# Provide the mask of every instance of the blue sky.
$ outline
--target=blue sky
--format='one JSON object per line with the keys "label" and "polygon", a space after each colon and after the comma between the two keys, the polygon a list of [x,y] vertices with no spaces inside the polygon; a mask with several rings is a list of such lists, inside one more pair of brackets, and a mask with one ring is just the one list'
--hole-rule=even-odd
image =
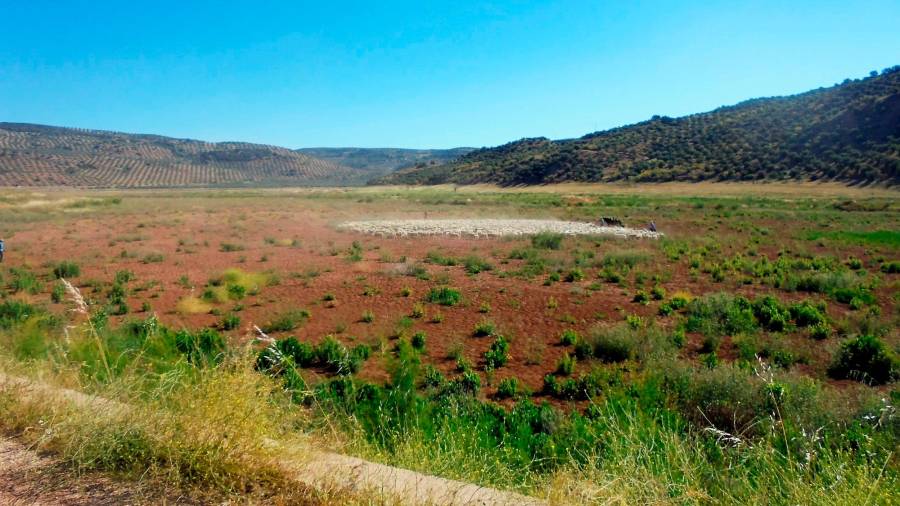
{"label": "blue sky", "polygon": [[660,1],[336,2],[266,1],[84,1],[0,0],[0,120],[157,134],[216,141],[239,140],[294,147],[332,146],[417,147],[490,146],[529,136],[570,137],[647,119],[654,114],[675,116],[708,110],[749,98],[801,92],[900,63],[900,1]]}

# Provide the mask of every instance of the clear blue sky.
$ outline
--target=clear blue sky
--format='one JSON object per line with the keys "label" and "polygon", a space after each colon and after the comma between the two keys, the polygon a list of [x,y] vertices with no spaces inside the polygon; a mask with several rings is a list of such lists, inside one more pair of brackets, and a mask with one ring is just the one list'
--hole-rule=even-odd
{"label": "clear blue sky", "polygon": [[831,84],[900,63],[900,1],[604,1],[392,2],[210,1],[0,0],[0,120],[159,134],[216,141],[239,140],[287,146],[443,147],[495,145],[527,136],[570,137],[642,120],[656,114],[679,116],[754,97],[793,93]]}

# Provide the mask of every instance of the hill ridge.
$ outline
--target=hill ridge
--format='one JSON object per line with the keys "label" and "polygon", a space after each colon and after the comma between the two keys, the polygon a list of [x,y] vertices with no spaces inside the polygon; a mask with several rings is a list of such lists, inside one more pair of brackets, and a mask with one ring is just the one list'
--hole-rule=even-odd
{"label": "hill ridge", "polygon": [[305,186],[348,185],[363,184],[369,177],[366,172],[319,159],[290,149],[271,145],[235,141],[215,142],[169,137],[152,134],[135,134],[112,131],[22,123],[0,123],[0,186],[58,186],[127,188],[290,185]]}
{"label": "hill ridge", "polygon": [[753,98],[707,111],[674,118],[656,115],[645,121],[586,134],[577,138],[554,140],[543,137],[524,138],[495,147],[477,149],[443,165],[402,170],[376,180],[373,184],[493,183],[503,185],[520,185],[565,182],[748,180],[828,180],[858,183],[900,184],[900,65],[862,79],[849,79],[830,87],[822,87],[793,95]]}

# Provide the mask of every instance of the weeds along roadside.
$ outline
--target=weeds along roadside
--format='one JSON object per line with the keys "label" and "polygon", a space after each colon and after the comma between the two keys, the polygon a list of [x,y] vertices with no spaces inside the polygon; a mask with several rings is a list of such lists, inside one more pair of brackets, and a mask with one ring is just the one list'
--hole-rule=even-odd
{"label": "weeds along roadside", "polygon": [[[760,368],[751,372],[727,365],[706,371],[652,356],[628,385],[607,381],[586,412],[567,415],[550,407],[521,401],[510,411],[474,398],[467,384],[433,378],[430,385],[419,389],[423,371],[413,347],[400,345],[394,355],[391,380],[383,387],[353,380],[352,367],[336,368],[337,378],[308,386],[293,358],[281,354],[275,382],[256,371],[261,363],[245,350],[229,350],[214,331],[186,332],[163,328],[153,317],[111,329],[96,314],[72,328],[35,307],[12,307],[5,301],[2,337],[5,370],[94,393],[136,406],[135,411],[104,417],[47,399],[29,400],[8,390],[2,397],[6,427],[59,454],[78,469],[96,468],[150,474],[175,484],[204,483],[228,491],[242,491],[252,483],[278,482],[277,456],[263,443],[267,438],[286,440],[305,430],[336,432],[352,453],[433,474],[528,492],[565,503],[593,502],[614,495],[636,502],[672,500],[739,502],[819,502],[825,495],[854,503],[891,499],[897,484],[897,461],[889,449],[896,440],[896,421],[866,418],[879,414],[871,405],[842,415],[814,384]],[[349,356],[333,344],[313,349],[312,360],[338,364]],[[649,328],[631,335],[655,344],[640,349],[665,350],[664,336]],[[732,427],[720,422],[738,405],[757,415]],[[691,421],[689,414],[699,412],[707,422]],[[709,409],[721,403],[720,419]],[[300,410],[292,401],[309,406]]]}
{"label": "weeds along roadside", "polygon": [[[41,449],[51,450],[77,470],[102,469],[122,472],[134,477],[157,479],[175,486],[205,486],[227,493],[241,493],[262,487],[284,490],[286,482],[277,464],[287,448],[305,448],[303,437],[296,429],[305,413],[290,406],[290,401],[270,379],[253,371],[253,358],[242,350],[226,352],[215,339],[203,338],[203,333],[175,332],[159,326],[155,318],[110,330],[99,318],[81,315],[71,324],[33,307],[13,315],[6,300],[0,316],[0,336],[3,372],[8,376],[28,377],[48,384],[88,392],[113,401],[111,405],[82,404],[54,395],[24,395],[22,387],[7,383],[0,392],[1,422],[6,432],[19,435]],[[289,443],[275,451],[266,441],[273,439]],[[128,404],[128,409],[116,409],[117,403]]]}

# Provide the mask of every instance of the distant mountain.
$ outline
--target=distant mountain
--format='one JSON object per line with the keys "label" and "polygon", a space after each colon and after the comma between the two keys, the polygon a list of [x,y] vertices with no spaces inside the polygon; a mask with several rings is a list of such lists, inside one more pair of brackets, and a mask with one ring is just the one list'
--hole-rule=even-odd
{"label": "distant mountain", "polygon": [[238,142],[214,143],[157,136],[13,123],[0,123],[0,186],[62,186],[131,188],[146,187],[239,186],[274,186],[281,185],[310,186],[362,184],[371,177],[367,172],[318,159],[286,148]]}
{"label": "distant mountain", "polygon": [[900,65],[863,79],[847,80],[840,84],[791,96],[754,99],[708,112],[677,118],[655,116],[648,121],[587,135],[581,138],[554,141],[546,138],[523,139],[499,147],[479,149],[443,165],[400,170],[374,182],[383,184],[492,183],[503,185],[521,185],[576,181],[591,182],[614,181],[790,180],[832,180],[856,183],[900,183]]}
{"label": "distant mountain", "polygon": [[474,148],[461,147],[449,149],[411,149],[389,148],[306,148],[296,150],[301,153],[337,164],[365,171],[372,177],[382,176],[399,169],[410,168],[420,168],[449,162],[474,150]]}

